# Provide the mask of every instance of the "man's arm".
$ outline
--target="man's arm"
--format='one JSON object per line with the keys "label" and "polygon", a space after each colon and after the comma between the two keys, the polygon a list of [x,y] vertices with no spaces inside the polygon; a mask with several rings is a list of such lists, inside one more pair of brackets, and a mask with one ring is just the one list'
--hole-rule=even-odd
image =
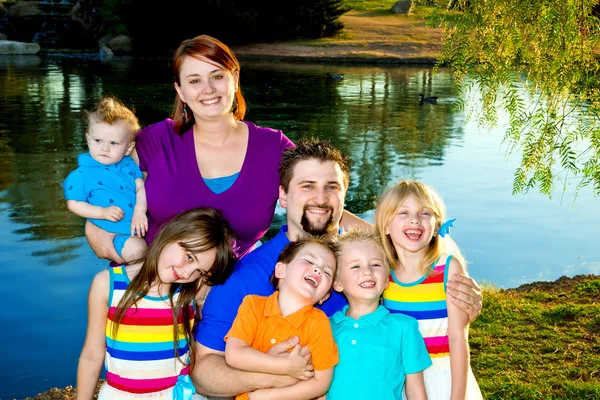
{"label": "man's arm", "polygon": [[447,284],[447,293],[450,299],[450,301],[469,316],[469,322],[474,321],[480,314],[482,310],[482,300],[483,298],[480,286],[471,278],[469,276],[460,274],[453,274]]}
{"label": "man's arm", "polygon": [[[198,392],[206,396],[215,396],[222,397],[235,396],[242,393],[254,391],[262,388],[281,387],[295,384],[298,380],[286,375],[274,375],[243,371],[231,367],[226,363],[224,353],[209,348],[198,343],[196,347],[196,365],[191,373],[191,377]],[[296,336],[281,342],[270,349],[269,354],[283,353],[297,345],[300,341]],[[299,354],[304,354],[308,353],[308,348],[303,348]]]}
{"label": "man's arm", "polygon": [[340,225],[344,230],[348,230],[352,226],[361,226],[367,228],[372,228],[372,224],[366,221],[346,210],[344,210],[341,218]]}
{"label": "man's arm", "polygon": [[305,381],[301,381],[294,385],[285,387],[259,390],[249,393],[249,400],[301,400],[305,399],[308,400],[316,398],[326,393],[330,386],[333,375],[333,367],[326,370],[315,371],[315,376],[311,379]]}

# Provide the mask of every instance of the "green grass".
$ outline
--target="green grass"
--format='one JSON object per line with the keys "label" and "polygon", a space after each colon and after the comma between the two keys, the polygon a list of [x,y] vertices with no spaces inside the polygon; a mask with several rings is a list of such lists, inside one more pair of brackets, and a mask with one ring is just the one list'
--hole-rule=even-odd
{"label": "green grass", "polygon": [[576,277],[552,288],[547,285],[533,286],[526,291],[485,288],[483,314],[471,325],[470,338],[472,359],[471,364],[485,399],[600,399],[600,289],[600,278],[591,275]]}
{"label": "green grass", "polygon": [[[344,0],[343,4],[357,11],[375,11],[384,10],[389,12],[397,0],[369,0],[365,1],[355,0]],[[422,0],[418,0],[414,2],[413,8],[413,12],[418,13],[423,13],[423,16],[428,15],[435,6],[445,8],[447,4],[447,0],[434,0],[430,1]]]}
{"label": "green grass", "polygon": [[361,11],[375,11],[384,9],[389,11],[394,4],[395,4],[396,0],[369,0],[365,1],[355,0],[344,0],[343,3],[347,6],[354,10]]}

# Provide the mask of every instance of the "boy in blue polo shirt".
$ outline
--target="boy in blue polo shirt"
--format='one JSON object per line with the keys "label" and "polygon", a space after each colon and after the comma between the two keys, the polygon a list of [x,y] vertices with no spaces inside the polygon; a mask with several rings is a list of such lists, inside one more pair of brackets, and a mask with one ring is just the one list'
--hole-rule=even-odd
{"label": "boy in blue polo shirt", "polygon": [[71,172],[63,183],[63,187],[69,210],[75,214],[88,219],[97,226],[116,235],[113,241],[117,253],[127,262],[141,258],[145,254],[146,244],[143,238],[148,228],[146,199],[143,176],[141,171],[133,159],[129,156],[135,145],[135,135],[140,128],[137,117],[116,98],[106,97],[100,101],[93,112],[87,113],[88,125],[86,136],[89,152],[78,156],[78,168]]}
{"label": "boy in blue polo shirt", "polygon": [[403,386],[408,400],[420,399],[427,400],[423,377],[423,371],[432,364],[415,319],[401,314],[392,314],[380,304],[380,297],[387,286],[390,272],[379,240],[372,231],[364,228],[354,228],[338,237],[337,242],[339,247],[337,272],[333,287],[337,292],[343,292],[349,304],[333,315],[330,320],[334,337],[338,346],[340,359],[339,364],[335,367],[333,380],[326,399],[403,399]]}

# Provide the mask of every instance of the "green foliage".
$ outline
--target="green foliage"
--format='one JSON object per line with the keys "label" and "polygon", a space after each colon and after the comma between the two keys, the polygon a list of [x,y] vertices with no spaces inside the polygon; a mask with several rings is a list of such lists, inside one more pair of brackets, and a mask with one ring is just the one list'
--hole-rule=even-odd
{"label": "green foliage", "polygon": [[359,11],[377,11],[384,10],[389,11],[392,7],[395,4],[396,0],[344,0],[344,4],[351,9]]}
{"label": "green foliage", "polygon": [[144,53],[170,53],[185,39],[202,34],[209,34],[229,45],[263,41],[267,42],[303,38],[318,38],[334,36],[344,28],[338,18],[349,9],[339,0],[299,0],[283,5],[277,0],[204,0],[200,1],[182,0],[171,0],[168,5],[160,5],[142,0],[82,0],[92,12],[88,13],[93,20],[95,25],[101,27],[103,32],[116,33],[128,33],[132,38],[136,52]]}
{"label": "green foliage", "polygon": [[579,284],[574,287],[576,292],[581,293],[596,293],[600,299],[600,280],[592,280],[594,281],[590,281]]}
{"label": "green foliage", "polygon": [[[591,13],[598,0],[458,0],[452,2],[455,8],[464,12],[435,12],[433,23],[445,25],[444,51],[440,63],[450,65],[462,87],[464,97],[476,99],[477,106],[468,110],[469,116],[484,126],[496,126],[500,112],[507,112],[508,122],[505,138],[509,153],[518,149],[522,150],[521,163],[514,176],[513,193],[520,193],[536,187],[543,193],[551,196],[556,180],[578,179],[577,191],[590,184],[595,194],[600,194],[600,116],[599,63],[596,50],[600,39],[600,19]],[[522,75],[526,83],[522,85]]]}

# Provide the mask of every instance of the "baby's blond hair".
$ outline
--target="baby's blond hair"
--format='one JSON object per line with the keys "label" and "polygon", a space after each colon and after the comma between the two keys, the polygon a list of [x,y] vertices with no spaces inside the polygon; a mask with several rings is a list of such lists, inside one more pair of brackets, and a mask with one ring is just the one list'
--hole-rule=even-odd
{"label": "baby's blond hair", "polygon": [[86,112],[86,116],[88,124],[88,134],[90,125],[97,122],[104,122],[112,125],[121,120],[124,121],[130,132],[130,141],[134,141],[136,134],[140,129],[140,126],[138,120],[133,111],[128,108],[118,99],[114,97],[103,97],[91,112]]}

